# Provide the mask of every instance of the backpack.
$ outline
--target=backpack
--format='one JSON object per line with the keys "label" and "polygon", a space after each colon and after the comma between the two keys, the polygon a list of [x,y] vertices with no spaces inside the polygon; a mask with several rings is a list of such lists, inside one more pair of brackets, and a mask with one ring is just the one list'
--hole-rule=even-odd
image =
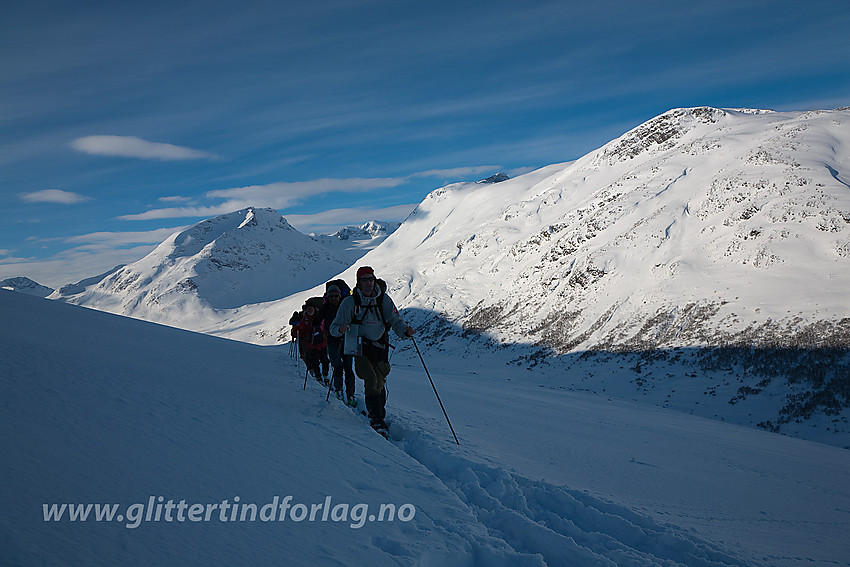
{"label": "backpack", "polygon": [[[378,278],[376,280],[376,285],[380,291],[379,297],[381,301],[376,301],[377,310],[381,321],[384,323],[385,329],[385,334],[389,327],[384,316],[383,307],[383,301],[382,296],[386,294],[387,286],[386,282],[382,279]],[[361,311],[361,298],[359,294],[354,293],[353,298],[355,305],[355,318]],[[360,318],[357,324],[362,324],[362,322],[365,317],[365,311]]]}
{"label": "backpack", "polygon": [[325,295],[325,299],[327,296],[327,291],[330,286],[334,285],[340,289],[342,300],[346,297],[351,294],[351,289],[345,281],[341,279],[336,279],[327,282],[325,288],[326,288]]}
{"label": "backpack", "polygon": [[[375,361],[382,361],[387,362],[390,348],[396,348],[389,341],[389,333],[390,325],[385,318],[383,309],[383,295],[385,295],[387,288],[386,282],[382,279],[376,278],[376,284],[380,291],[375,307],[384,326],[384,332],[380,339],[376,341],[363,341],[363,355]],[[359,293],[353,293],[352,297],[355,304],[354,322],[361,325],[365,318],[366,312],[374,306],[370,306],[365,309],[361,309],[361,299]],[[362,311],[358,321],[357,318]]]}

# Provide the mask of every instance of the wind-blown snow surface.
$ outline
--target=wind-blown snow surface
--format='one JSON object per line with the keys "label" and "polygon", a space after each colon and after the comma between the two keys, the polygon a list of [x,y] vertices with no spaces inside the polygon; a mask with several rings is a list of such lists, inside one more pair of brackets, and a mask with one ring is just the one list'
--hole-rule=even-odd
{"label": "wind-blown snow surface", "polygon": [[[0,329],[2,496],[0,535],[5,564],[166,565],[445,565],[449,566],[596,565],[847,565],[850,554],[850,490],[846,482],[850,453],[840,449],[607,398],[527,386],[517,370],[485,376],[464,371],[462,359],[430,358],[429,367],[462,445],[455,445],[421,366],[402,352],[396,355],[390,381],[390,443],[373,433],[363,418],[331,398],[311,380],[304,391],[302,368],[283,348],[248,345],[13,293],[0,291],[0,318],[18,323]],[[114,520],[77,519],[45,520],[44,504],[118,504]],[[208,505],[268,505],[292,495],[292,513],[284,521],[240,520],[243,508],[212,509],[209,521],[203,518]],[[382,504],[408,505],[403,521],[352,520],[356,504],[368,504],[370,515]],[[345,520],[323,520],[318,508],[312,522],[299,505],[330,504],[339,519],[346,503],[351,507]],[[203,514],[191,516],[191,504],[202,504]]]}

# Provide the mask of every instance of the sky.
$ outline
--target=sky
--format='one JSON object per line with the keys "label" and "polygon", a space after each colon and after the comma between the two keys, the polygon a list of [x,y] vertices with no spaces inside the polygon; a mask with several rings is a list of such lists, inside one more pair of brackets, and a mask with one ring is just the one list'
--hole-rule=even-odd
{"label": "sky", "polygon": [[844,0],[682,2],[678,0],[516,1],[317,0],[312,2],[270,1],[171,0],[167,2],[1,0],[0,35],[0,277],[25,276],[55,288],[141,258],[174,231],[209,217],[251,206],[275,208],[303,233],[325,233],[371,220],[403,220],[430,191],[457,181],[476,181],[502,171],[514,176],[546,165],[574,160],[670,108],[701,106],[787,110],[830,109],[850,105],[850,5]]}

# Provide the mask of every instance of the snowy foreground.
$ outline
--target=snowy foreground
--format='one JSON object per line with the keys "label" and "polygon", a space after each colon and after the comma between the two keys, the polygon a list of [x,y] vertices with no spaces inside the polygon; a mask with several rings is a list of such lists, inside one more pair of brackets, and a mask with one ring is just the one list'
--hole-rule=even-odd
{"label": "snowy foreground", "polygon": [[[444,352],[423,353],[461,444],[456,446],[415,352],[399,348],[390,381],[391,442],[373,433],[363,417],[332,399],[311,379],[305,391],[303,369],[290,355],[289,346],[262,347],[202,335],[0,290],[0,380],[2,384],[2,499],[0,537],[4,565],[432,565],[436,566],[595,565],[850,565],[850,451],[633,403],[540,387],[531,374],[513,367],[487,371]],[[103,504],[71,522],[67,503],[84,514],[88,504]]]}

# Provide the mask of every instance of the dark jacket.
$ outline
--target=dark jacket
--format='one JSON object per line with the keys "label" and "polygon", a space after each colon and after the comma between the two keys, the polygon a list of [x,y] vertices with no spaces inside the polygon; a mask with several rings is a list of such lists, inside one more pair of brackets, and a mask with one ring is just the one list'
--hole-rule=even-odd
{"label": "dark jacket", "polygon": [[320,326],[320,321],[318,314],[312,317],[305,312],[296,328],[305,346],[310,349],[319,350],[323,349],[327,347],[327,342]]}

